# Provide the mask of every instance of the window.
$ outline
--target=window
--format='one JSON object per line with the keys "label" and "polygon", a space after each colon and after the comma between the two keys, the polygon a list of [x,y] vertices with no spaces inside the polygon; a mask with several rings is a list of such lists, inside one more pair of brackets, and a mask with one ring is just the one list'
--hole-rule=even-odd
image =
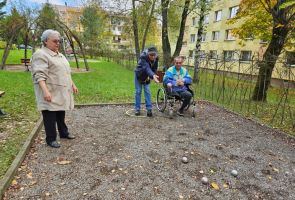
{"label": "window", "polygon": [[192,19],[192,26],[196,26],[197,24],[197,19],[198,18],[194,17]]}
{"label": "window", "polygon": [[201,41],[204,42],[206,41],[206,33],[203,33],[201,37]]}
{"label": "window", "polygon": [[221,32],[217,31],[213,31],[212,34],[212,40],[214,41],[218,41],[219,39],[219,33]]}
{"label": "window", "polygon": [[190,37],[190,41],[191,43],[195,42],[195,34],[191,34]]}
{"label": "window", "polygon": [[182,44],[184,46],[188,45],[187,44],[187,41],[183,41]]}
{"label": "window", "polygon": [[235,17],[238,11],[239,7],[240,6],[235,6],[230,8],[229,7],[230,13],[229,18],[231,18]]}
{"label": "window", "polygon": [[194,51],[193,50],[189,50],[189,57],[192,58],[194,57]]}
{"label": "window", "polygon": [[217,59],[218,58],[217,54],[217,50],[210,50],[209,53],[209,59]]}
{"label": "window", "polygon": [[209,22],[209,15],[208,14],[204,16],[204,24],[208,24]]}
{"label": "window", "polygon": [[234,60],[234,51],[224,51],[224,60],[226,61],[230,61]]}
{"label": "window", "polygon": [[215,12],[215,20],[216,22],[221,20],[222,11],[220,10],[216,11]]}
{"label": "window", "polygon": [[241,51],[240,60],[243,61],[250,61],[251,60],[251,56],[252,52],[250,51]]}
{"label": "window", "polygon": [[206,55],[205,50],[200,50],[199,54],[200,56],[200,58],[206,58]]}
{"label": "window", "polygon": [[289,66],[295,67],[295,52],[286,52],[286,64],[291,65]]}
{"label": "window", "polygon": [[225,34],[226,36],[225,40],[235,40],[235,37],[234,37],[231,29],[227,29],[229,30],[226,30]]}

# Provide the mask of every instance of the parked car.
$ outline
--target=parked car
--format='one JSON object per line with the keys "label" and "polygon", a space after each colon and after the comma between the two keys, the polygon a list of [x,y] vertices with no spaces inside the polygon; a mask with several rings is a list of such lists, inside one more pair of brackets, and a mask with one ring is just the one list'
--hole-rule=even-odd
{"label": "parked car", "polygon": [[[19,50],[20,49],[25,49],[25,45],[23,44],[21,44],[17,46]],[[28,45],[27,44],[27,49],[32,49],[32,47]]]}

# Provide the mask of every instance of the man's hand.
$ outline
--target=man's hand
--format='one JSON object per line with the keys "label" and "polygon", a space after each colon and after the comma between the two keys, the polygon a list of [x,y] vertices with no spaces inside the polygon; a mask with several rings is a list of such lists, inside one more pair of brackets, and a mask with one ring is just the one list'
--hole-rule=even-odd
{"label": "man's hand", "polygon": [[178,79],[176,83],[176,85],[181,86],[185,85],[184,84],[184,81],[182,79]]}
{"label": "man's hand", "polygon": [[157,83],[159,83],[159,79],[158,81],[159,75],[158,77],[155,73],[153,76],[153,80]]}

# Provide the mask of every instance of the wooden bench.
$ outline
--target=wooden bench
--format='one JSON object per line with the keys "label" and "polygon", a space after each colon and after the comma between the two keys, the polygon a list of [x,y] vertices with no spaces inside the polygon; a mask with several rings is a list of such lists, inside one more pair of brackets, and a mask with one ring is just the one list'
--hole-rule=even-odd
{"label": "wooden bench", "polygon": [[25,64],[30,64],[30,59],[26,58],[28,59],[22,58],[21,59],[21,63],[27,65]]}
{"label": "wooden bench", "polygon": [[[5,113],[1,110],[1,109],[0,107],[0,116],[3,116],[7,114]],[[5,93],[5,91],[0,91],[0,97],[2,97]]]}

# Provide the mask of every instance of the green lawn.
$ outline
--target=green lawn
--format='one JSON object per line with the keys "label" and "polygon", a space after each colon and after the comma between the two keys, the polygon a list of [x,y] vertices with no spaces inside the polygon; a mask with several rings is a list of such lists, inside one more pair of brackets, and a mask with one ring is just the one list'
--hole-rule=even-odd
{"label": "green lawn", "polygon": [[[20,50],[15,49],[17,50],[10,50],[10,52],[8,58],[6,62],[6,64],[19,64],[21,63],[21,59],[24,58],[24,50],[20,49]],[[31,50],[27,50],[27,57],[30,58],[32,54],[32,51]],[[4,50],[2,49],[0,49],[0,57],[2,61],[2,58]]]}

